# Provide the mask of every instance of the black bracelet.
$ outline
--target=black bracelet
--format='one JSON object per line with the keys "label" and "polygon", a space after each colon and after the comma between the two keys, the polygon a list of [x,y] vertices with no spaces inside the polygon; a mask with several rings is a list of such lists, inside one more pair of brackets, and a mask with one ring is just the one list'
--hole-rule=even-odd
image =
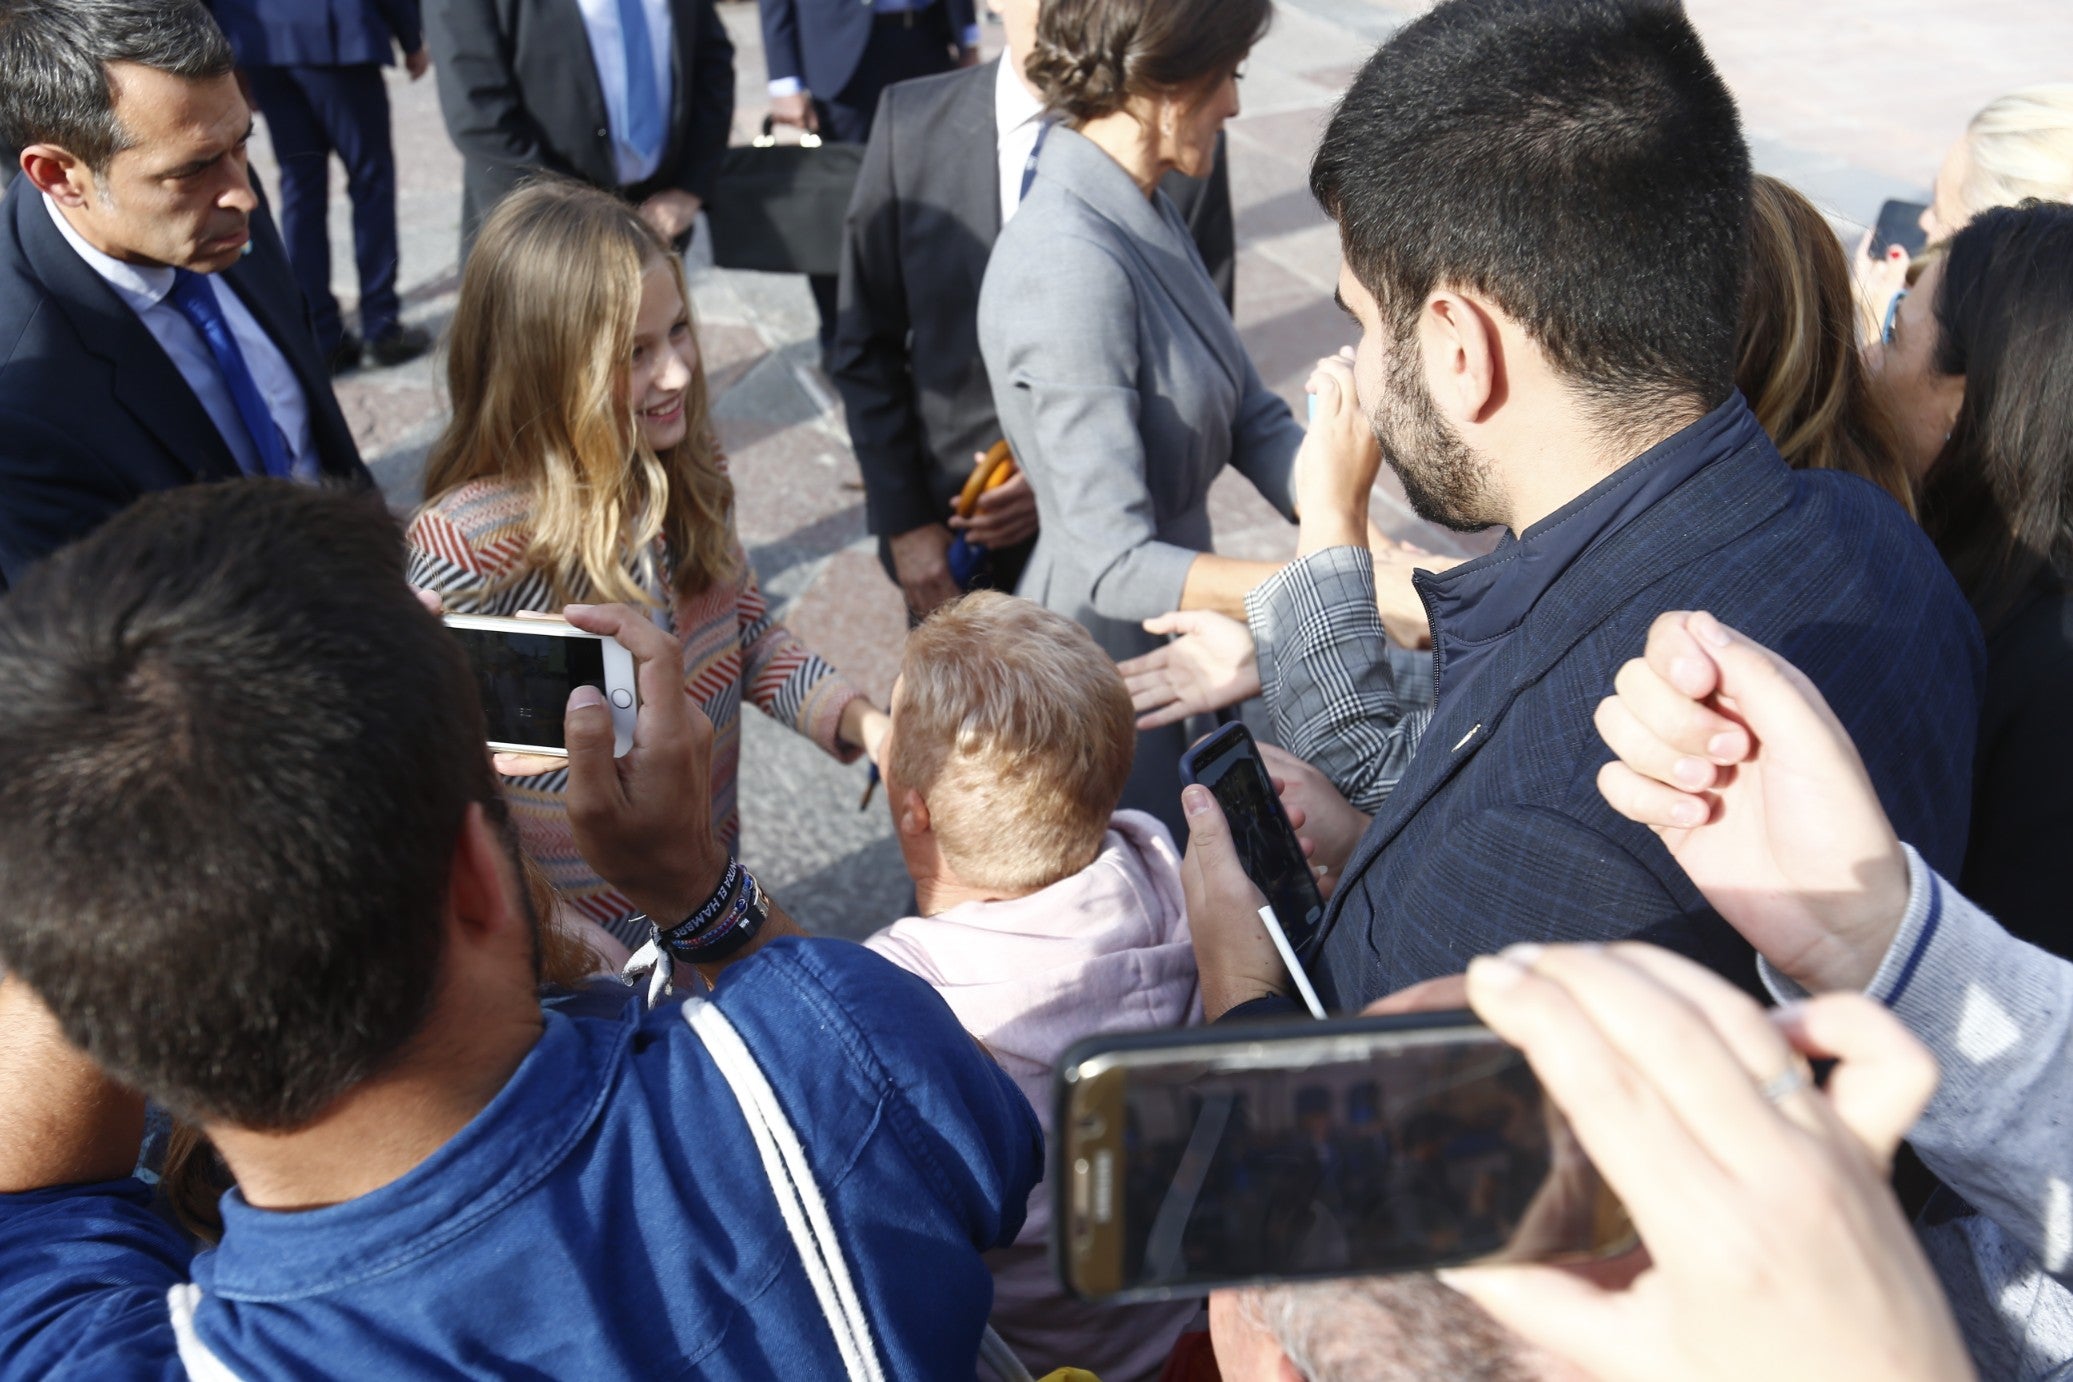
{"label": "black bracelet", "polygon": [[711,924],[724,914],[734,899],[742,870],[738,860],[730,856],[727,866],[714,892],[703,905],[674,926],[667,929],[664,934],[671,937],[691,935]]}
{"label": "black bracelet", "polygon": [[740,891],[723,922],[688,940],[664,940],[664,946],[674,958],[691,964],[710,964],[726,959],[739,952],[758,935],[768,915],[768,900],[751,874],[744,867],[740,872]]}

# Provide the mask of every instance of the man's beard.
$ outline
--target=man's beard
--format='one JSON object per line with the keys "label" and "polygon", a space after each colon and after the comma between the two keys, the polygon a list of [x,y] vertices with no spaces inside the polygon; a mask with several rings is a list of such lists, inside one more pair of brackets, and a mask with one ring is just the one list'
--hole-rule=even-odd
{"label": "man's beard", "polygon": [[1388,464],[1402,485],[1412,510],[1422,519],[1456,531],[1474,532],[1498,523],[1485,460],[1472,450],[1439,412],[1426,385],[1414,336],[1407,331],[1389,350],[1382,397],[1368,417]]}

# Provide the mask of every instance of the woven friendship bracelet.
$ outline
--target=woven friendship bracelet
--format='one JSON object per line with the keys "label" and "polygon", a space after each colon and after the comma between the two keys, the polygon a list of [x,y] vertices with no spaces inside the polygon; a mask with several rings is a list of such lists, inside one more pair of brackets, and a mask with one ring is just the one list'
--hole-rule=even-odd
{"label": "woven friendship bracelet", "polygon": [[726,912],[734,899],[742,869],[737,859],[730,856],[728,864],[714,892],[701,907],[674,926],[662,931],[664,935],[670,937],[694,934],[709,925]]}
{"label": "woven friendship bracelet", "polygon": [[667,948],[674,957],[688,963],[712,963],[732,956],[754,939],[768,915],[767,902],[752,874],[744,868],[740,872],[740,890],[723,923],[714,926],[691,941],[666,941]]}

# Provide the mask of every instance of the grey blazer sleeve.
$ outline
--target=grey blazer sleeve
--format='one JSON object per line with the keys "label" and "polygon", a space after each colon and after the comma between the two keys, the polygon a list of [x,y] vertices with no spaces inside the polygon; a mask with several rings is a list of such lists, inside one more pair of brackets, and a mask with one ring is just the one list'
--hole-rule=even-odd
{"label": "grey blazer sleeve", "polygon": [[[2024,1245],[2059,1283],[2073,1286],[2073,1142],[2065,1134],[2073,1108],[2073,965],[2014,937],[1937,875],[1910,847],[1911,897],[1903,922],[1866,993],[1881,1000],[1935,1055],[1943,1077],[1908,1139],[1931,1170],[1982,1214]],[[1798,987],[1763,962],[1764,981],[1781,999],[1804,996]]]}
{"label": "grey blazer sleeve", "polygon": [[994,258],[1003,275],[995,283],[991,266],[985,295],[1013,308],[996,314],[987,363],[1003,419],[1020,418],[1017,453],[1045,507],[1043,540],[1058,564],[1084,574],[1096,613],[1120,621],[1141,621],[1178,608],[1186,574],[1198,552],[1156,539],[1155,507],[1146,479],[1146,453],[1140,429],[1136,295],[1130,273],[1105,247],[1077,237],[1058,236],[1040,262]]}
{"label": "grey blazer sleeve", "polygon": [[1434,712],[1430,697],[1409,686],[1400,696],[1396,665],[1377,609],[1371,554],[1363,547],[1332,548],[1292,563],[1248,594],[1246,605],[1272,730],[1281,747],[1320,770],[1352,805],[1371,814],[1378,811],[1401,779]]}
{"label": "grey blazer sleeve", "polygon": [[1305,429],[1297,423],[1286,401],[1266,388],[1247,352],[1244,357],[1243,387],[1245,391],[1233,432],[1232,464],[1288,521],[1295,521],[1293,474],[1295,456],[1305,436]]}

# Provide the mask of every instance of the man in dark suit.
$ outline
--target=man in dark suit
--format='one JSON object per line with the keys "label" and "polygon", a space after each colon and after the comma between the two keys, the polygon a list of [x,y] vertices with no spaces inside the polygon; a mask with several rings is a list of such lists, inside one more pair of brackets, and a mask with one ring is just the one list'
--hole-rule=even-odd
{"label": "man in dark suit", "polygon": [[233,52],[199,0],[0,0],[0,144],[19,149],[19,175],[0,205],[0,583],[152,490],[243,474],[372,485],[335,399],[282,245],[247,175],[245,150],[253,118],[235,80]]}
{"label": "man in dark suit", "polygon": [[[1514,943],[1643,939],[1687,953],[1753,990],[1757,982],[1750,948],[1714,913],[1651,831],[1613,813],[1594,784],[1607,755],[1592,714],[1658,613],[1705,608],[1804,669],[1854,735],[1889,815],[1934,868],[1956,868],[1964,854],[1984,653],[1978,628],[1933,547],[1897,505],[1854,476],[1788,469],[1732,382],[1750,199],[1750,163],[1732,98],[1679,6],[1645,3],[1448,0],[1396,34],[1364,67],[1334,115],[1313,165],[1312,186],[1342,235],[1341,299],[1364,333],[1354,361],[1323,366],[1317,425],[1340,428],[1354,395],[1419,514],[1461,530],[1502,524],[1507,534],[1490,555],[1417,581],[1432,616],[1438,706],[1400,784],[1345,858],[1326,859],[1337,884],[1307,963],[1323,1001],[1345,1011]],[[1299,480],[1299,561],[1252,594],[1264,668],[1330,664],[1329,646],[1386,674],[1363,520],[1378,453],[1345,447],[1351,459],[1306,468]],[[1188,788],[1190,915],[1210,1015],[1286,992],[1215,804]],[[1710,770],[1696,760],[1663,768],[1684,781]],[[1721,741],[1717,761],[1733,762],[1747,744]]]}
{"label": "man in dark suit", "polygon": [[[892,84],[975,64],[981,36],[972,0],[758,0],[764,38],[772,118],[842,143],[866,143],[883,93]],[[819,313],[822,362],[831,367],[838,308],[836,278],[816,277],[809,279]]]}
{"label": "man in dark suit", "polygon": [[[413,81],[430,67],[422,41],[418,0],[209,0],[266,119],[281,178],[281,228],[296,276],[311,309],[317,340],[335,373],[359,365],[364,353],[383,368],[403,363],[430,349],[430,335],[400,321],[395,166],[388,98],[381,71],[399,47]],[[335,151],[344,167],[353,209],[353,231],[360,292],[358,334],[346,329],[330,285],[329,160]]]}
{"label": "man in dark suit", "polygon": [[465,160],[462,231],[464,256],[484,215],[526,176],[539,170],[564,174],[625,196],[658,231],[678,245],[687,244],[699,209],[708,197],[728,138],[734,103],[733,48],[710,0],[443,0],[426,11],[426,29],[447,129]]}
{"label": "man in dark suit", "polygon": [[[977,299],[993,242],[1021,199],[1021,176],[1042,119],[1041,105],[1020,69],[1033,44],[1038,0],[996,0],[1008,41],[1001,61],[889,87],[882,98],[848,216],[833,369],[866,488],[868,526],[880,539],[882,559],[917,619],[959,592],[949,572],[950,508],[979,454],[1003,437],[977,341]],[[1228,178],[1221,154],[1210,177],[1200,181],[1170,173],[1162,188],[1180,210],[1227,305],[1233,300],[1234,238]],[[1012,591],[1037,530],[1034,502],[1025,479],[987,492],[966,538],[989,548],[988,586]]]}

